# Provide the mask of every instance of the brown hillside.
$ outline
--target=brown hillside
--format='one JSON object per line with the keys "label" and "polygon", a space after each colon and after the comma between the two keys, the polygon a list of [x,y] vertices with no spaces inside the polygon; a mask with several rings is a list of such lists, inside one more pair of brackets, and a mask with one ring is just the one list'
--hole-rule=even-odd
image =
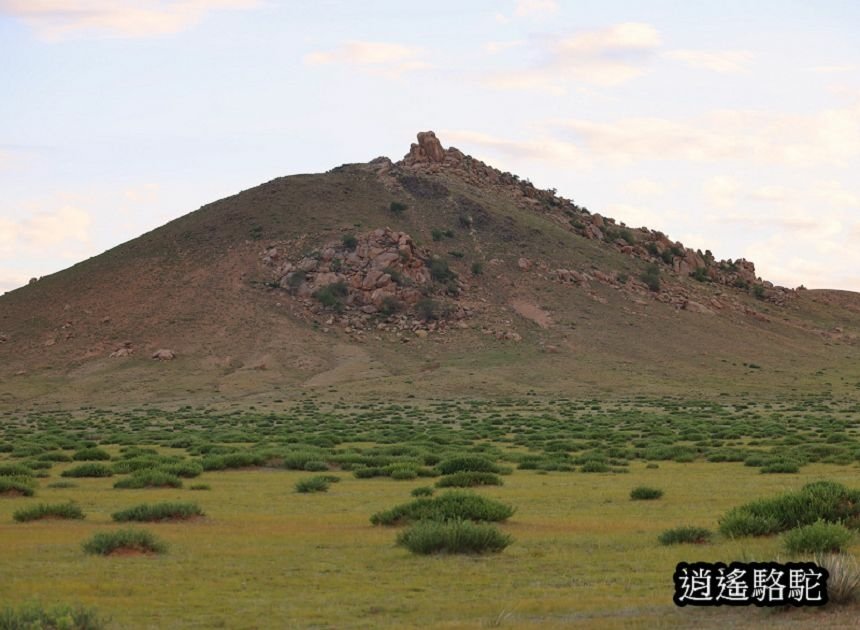
{"label": "brown hillside", "polygon": [[[283,177],[211,204],[92,259],[0,297],[0,395],[6,406],[293,397],[310,389],[358,396],[523,394],[530,390],[562,393],[681,393],[705,396],[859,391],[858,347],[860,296],[850,292],[787,290],[758,278],[750,261],[718,261],[708,252],[695,252],[657,232],[613,221],[441,144],[426,132],[399,163],[381,157],[366,164],[345,165],[324,174]],[[174,360],[151,359],[160,348],[174,351]]]}

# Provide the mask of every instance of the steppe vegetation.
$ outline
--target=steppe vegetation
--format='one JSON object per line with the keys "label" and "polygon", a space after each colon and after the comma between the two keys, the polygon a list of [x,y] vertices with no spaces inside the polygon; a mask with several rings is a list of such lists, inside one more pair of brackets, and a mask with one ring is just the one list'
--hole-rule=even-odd
{"label": "steppe vegetation", "polygon": [[[68,628],[137,627],[169,622],[173,627],[240,627],[252,609],[278,625],[482,627],[502,619],[513,627],[561,627],[573,620],[590,627],[715,627],[726,624],[837,624],[857,611],[856,530],[860,528],[860,490],[856,481],[860,456],[858,404],[822,397],[756,404],[639,397],[615,401],[557,399],[347,404],[308,396],[298,402],[228,408],[203,408],[5,412],[0,431],[0,562],[8,574],[0,604],[24,603],[0,612],[0,625],[59,614]],[[793,610],[778,619],[761,611],[675,609],[671,601],[671,576],[677,561],[787,560],[816,558],[833,566],[840,593],[824,611]],[[143,522],[148,529],[115,529],[128,522]],[[336,593],[339,606],[324,603]],[[760,474],[778,466],[781,474]]]}

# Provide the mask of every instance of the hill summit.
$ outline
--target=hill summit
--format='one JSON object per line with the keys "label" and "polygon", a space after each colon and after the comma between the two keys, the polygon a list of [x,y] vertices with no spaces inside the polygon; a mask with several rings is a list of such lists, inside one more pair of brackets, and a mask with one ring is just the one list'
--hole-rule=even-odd
{"label": "hill summit", "polygon": [[859,301],[854,293],[781,288],[759,277],[751,260],[719,260],[709,251],[693,250],[657,231],[617,221],[442,144],[432,131],[425,131],[397,163],[383,156],[366,163],[343,165],[323,174],[282,177],[206,206],[94,258],[0,297],[0,395],[7,404],[71,404],[95,401],[227,400],[247,396],[278,398],[328,390],[351,396],[386,396],[420,387],[425,395],[478,395],[546,390],[561,393],[639,391],[721,393],[725,389],[775,392],[804,383],[833,388],[821,370],[856,357]]}

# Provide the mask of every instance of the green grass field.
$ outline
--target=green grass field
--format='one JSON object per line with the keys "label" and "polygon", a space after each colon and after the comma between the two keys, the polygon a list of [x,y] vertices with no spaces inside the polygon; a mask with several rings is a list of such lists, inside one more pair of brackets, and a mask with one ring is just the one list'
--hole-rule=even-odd
{"label": "green grass field", "polygon": [[[671,417],[677,401],[585,405],[575,413],[561,403],[534,401],[498,404],[472,403],[362,409],[307,403],[281,415],[249,412],[232,416],[188,409],[171,412],[82,413],[81,417],[16,416],[5,423],[0,467],[55,460],[97,443],[123,471],[138,465],[167,466],[176,458],[210,468],[199,476],[183,479],[183,488],[116,489],[113,484],[130,473],[101,478],[60,478],[63,471],[81,464],[71,461],[34,467],[35,497],[0,497],[0,608],[32,600],[94,607],[115,628],[428,627],[591,627],[600,628],[809,626],[838,627],[860,611],[854,606],[821,610],[677,609],[672,603],[672,574],[678,561],[789,560],[778,537],[726,539],[716,535],[712,544],[663,546],[656,540],[663,530],[686,524],[717,531],[717,520],[732,507],[825,479],[857,487],[858,471],[852,408],[837,405],[815,412],[811,404],[794,412],[786,402],[769,408],[712,406],[708,412],[677,411],[667,446],[687,447],[657,462],[655,444],[633,445],[640,438],[636,423]],[[394,544],[401,527],[372,526],[368,518],[374,513],[411,500],[411,489],[434,484],[438,461],[478,454],[504,469],[504,485],[475,488],[475,492],[517,507],[514,516],[498,526],[515,540],[499,554],[418,556]],[[140,503],[196,502],[207,516],[185,522],[136,523],[168,544],[163,555],[87,556],[80,546],[95,534],[122,528],[110,515]],[[742,461],[705,461],[727,448],[785,458],[790,454],[801,464],[798,474],[766,474]],[[42,503],[61,504],[72,500],[87,514],[84,520],[13,521],[13,512]],[[340,479],[324,492],[297,493],[295,482],[319,473],[284,468],[312,455]],[[384,475],[359,478],[352,469],[360,456],[383,465],[414,466],[422,475],[402,481]],[[781,413],[789,429],[766,438],[749,436],[746,427],[768,426],[745,422],[745,414]],[[735,432],[716,447],[712,435],[687,440],[705,416]],[[820,439],[826,445],[838,423],[846,439],[830,442],[841,450],[821,449],[822,459],[842,457],[839,462],[808,461],[821,426],[831,427]],[[217,454],[259,454],[260,467],[237,457],[232,466],[218,471]],[[664,490],[661,499],[631,501],[630,490],[642,485]],[[598,427],[601,433],[559,446],[564,432]],[[582,472],[589,462],[604,462],[609,472]],[[809,432],[806,439],[786,451],[786,439]],[[127,450],[133,446],[156,450],[159,455]],[[62,479],[75,487],[48,487]],[[509,431],[523,420],[524,434]],[[848,550],[856,554],[860,549],[855,539]],[[199,482],[212,490],[191,490]],[[363,413],[374,416],[350,423]]]}

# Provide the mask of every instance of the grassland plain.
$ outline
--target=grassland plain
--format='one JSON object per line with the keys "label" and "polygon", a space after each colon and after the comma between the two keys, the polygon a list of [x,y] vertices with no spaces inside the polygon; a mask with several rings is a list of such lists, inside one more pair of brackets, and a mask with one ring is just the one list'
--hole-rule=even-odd
{"label": "grassland plain", "polygon": [[[82,410],[75,413],[6,414],[0,439],[0,466],[31,467],[36,497],[0,497],[0,606],[34,599],[93,606],[117,628],[418,627],[473,628],[492,626],[519,627],[847,627],[860,611],[855,607],[826,610],[679,610],[672,605],[672,574],[677,561],[788,560],[778,538],[714,539],[713,544],[661,546],[656,537],[667,528],[688,524],[716,531],[718,519],[734,506],[827,479],[857,487],[859,447],[854,403],[820,399],[755,405],[638,399],[612,403],[560,400],[426,402],[409,405],[350,405],[309,400],[277,411],[249,409],[227,413],[203,409]],[[477,493],[516,506],[516,513],[499,527],[515,541],[503,553],[484,556],[415,556],[394,544],[399,528],[371,526],[369,515],[407,501],[413,488],[428,485],[440,460],[477,455],[514,471],[503,476],[505,485],[478,488]],[[97,533],[116,530],[110,514],[139,504],[193,500],[207,516],[188,522],[146,523],[146,528],[168,544],[168,553],[157,557],[96,557],[84,555],[80,544]],[[75,461],[58,461],[95,446],[108,452],[117,471],[195,462],[207,470],[180,488],[115,489],[122,472],[108,478],[75,478],[73,487],[50,488]],[[73,500],[87,514],[85,520],[15,523],[13,512],[40,503],[58,504]],[[293,487],[310,473],[295,469],[322,460],[341,480],[324,493],[300,494]],[[798,473],[769,475],[760,472],[771,458],[798,462]],[[658,501],[631,501],[630,491],[641,484],[665,491]],[[412,465],[422,476],[398,482],[385,474]],[[198,482],[210,485],[209,492],[189,489]],[[848,551],[860,551],[855,539]]]}

